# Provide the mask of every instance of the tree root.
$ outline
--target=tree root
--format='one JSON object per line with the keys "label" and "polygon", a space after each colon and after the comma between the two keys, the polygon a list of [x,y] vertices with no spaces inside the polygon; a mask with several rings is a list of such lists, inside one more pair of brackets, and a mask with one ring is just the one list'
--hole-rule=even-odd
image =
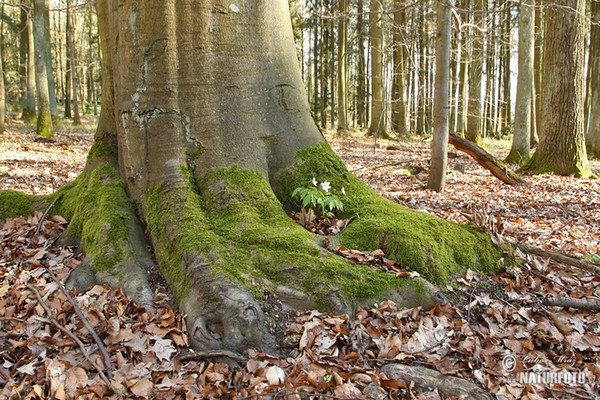
{"label": "tree root", "polygon": [[455,396],[462,399],[475,400],[491,400],[493,397],[477,385],[467,380],[453,376],[443,374],[437,371],[418,366],[409,366],[401,364],[387,364],[380,370],[386,374],[388,378],[405,381],[407,383],[414,382],[415,386],[423,390],[428,390],[432,388],[437,388],[440,393]]}

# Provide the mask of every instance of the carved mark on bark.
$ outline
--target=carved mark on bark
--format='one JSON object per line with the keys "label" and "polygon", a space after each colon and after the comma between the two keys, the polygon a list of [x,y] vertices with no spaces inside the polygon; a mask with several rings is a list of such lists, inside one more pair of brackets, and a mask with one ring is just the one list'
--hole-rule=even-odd
{"label": "carved mark on bark", "polygon": [[160,57],[165,53],[168,40],[167,38],[159,38],[154,41],[144,52],[144,60],[140,68],[142,79],[142,83],[145,88],[148,78],[148,64],[153,61],[154,61]]}
{"label": "carved mark on bark", "polygon": [[278,107],[282,110],[288,112],[300,112],[303,104],[302,97],[297,89],[290,85],[286,84],[279,84],[269,89],[270,96],[275,102]]}

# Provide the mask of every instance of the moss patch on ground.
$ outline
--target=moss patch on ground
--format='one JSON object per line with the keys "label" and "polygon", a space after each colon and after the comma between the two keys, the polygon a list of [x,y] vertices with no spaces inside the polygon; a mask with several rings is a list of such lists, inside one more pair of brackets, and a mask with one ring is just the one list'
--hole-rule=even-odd
{"label": "moss patch on ground", "polygon": [[[321,182],[326,180],[331,183],[333,193],[337,195],[344,204],[344,212],[337,216],[344,218],[354,217],[353,221],[339,236],[340,243],[346,247],[369,251],[381,248],[387,256],[422,274],[431,281],[437,284],[445,283],[451,275],[463,271],[468,268],[481,272],[500,270],[498,263],[502,256],[501,250],[493,244],[487,235],[470,227],[443,220],[436,217],[401,206],[380,196],[347,170],[340,158],[333,152],[327,143],[322,143],[316,146],[303,149],[298,152],[295,162],[276,176],[273,183],[278,197],[288,209],[299,209],[298,205],[290,195],[297,186],[311,186],[313,177]],[[347,195],[341,192],[343,187]]]}

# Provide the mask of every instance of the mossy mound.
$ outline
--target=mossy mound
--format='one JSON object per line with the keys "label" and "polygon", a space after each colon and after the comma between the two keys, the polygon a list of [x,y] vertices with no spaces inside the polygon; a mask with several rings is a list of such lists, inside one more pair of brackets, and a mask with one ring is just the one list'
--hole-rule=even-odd
{"label": "mossy mound", "polygon": [[[502,258],[502,251],[493,244],[487,235],[473,228],[440,219],[431,215],[409,209],[383,198],[347,170],[340,158],[332,151],[328,144],[322,143],[314,147],[306,148],[298,152],[295,162],[276,176],[273,183],[277,196],[288,209],[299,208],[290,195],[297,186],[311,186],[313,177],[321,182],[326,180],[331,183],[332,191],[344,202],[344,212],[338,217],[355,218],[339,236],[340,243],[346,247],[369,251],[381,248],[385,251],[387,256],[424,275],[428,280],[438,284],[445,283],[450,276],[467,268],[481,272],[496,271],[500,269],[499,262]],[[343,187],[346,194],[341,193]]]}

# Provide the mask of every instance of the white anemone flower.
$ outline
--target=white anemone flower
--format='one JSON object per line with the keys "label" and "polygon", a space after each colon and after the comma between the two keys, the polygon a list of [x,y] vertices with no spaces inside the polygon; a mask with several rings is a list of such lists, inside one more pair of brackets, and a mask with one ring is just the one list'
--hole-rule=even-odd
{"label": "white anemone flower", "polygon": [[315,187],[319,186],[318,185],[318,182],[315,177],[313,177],[312,182]]}
{"label": "white anemone flower", "polygon": [[342,194],[345,195],[346,195],[345,189],[343,186],[341,189]]}
{"label": "white anemone flower", "polygon": [[326,192],[328,192],[330,188],[331,188],[330,183],[329,181],[324,181],[321,185],[322,189]]}

